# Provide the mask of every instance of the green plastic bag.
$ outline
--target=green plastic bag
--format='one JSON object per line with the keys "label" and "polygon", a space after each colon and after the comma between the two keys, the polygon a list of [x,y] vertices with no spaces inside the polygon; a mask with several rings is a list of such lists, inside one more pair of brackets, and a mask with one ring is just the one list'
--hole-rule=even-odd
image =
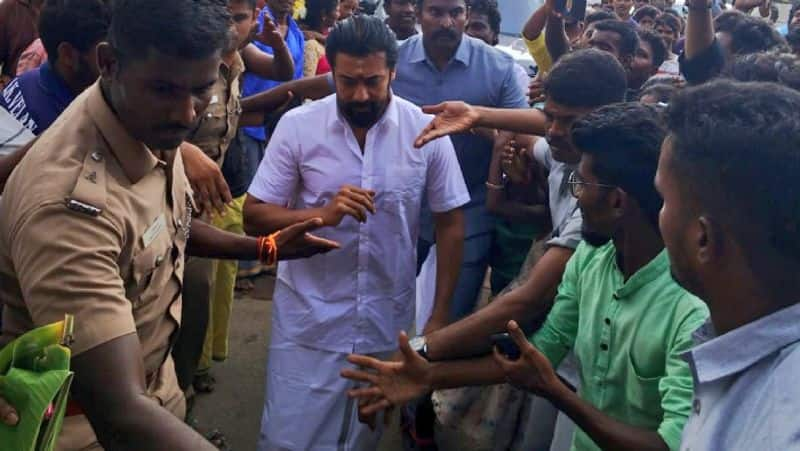
{"label": "green plastic bag", "polygon": [[19,415],[19,423],[15,426],[0,425],[0,449],[19,451],[53,451],[64,420],[69,390],[74,375],[70,370],[70,351],[67,345],[71,342],[72,332],[72,316],[68,314],[64,321],[35,329],[19,337],[0,350],[0,395],[16,409]]}

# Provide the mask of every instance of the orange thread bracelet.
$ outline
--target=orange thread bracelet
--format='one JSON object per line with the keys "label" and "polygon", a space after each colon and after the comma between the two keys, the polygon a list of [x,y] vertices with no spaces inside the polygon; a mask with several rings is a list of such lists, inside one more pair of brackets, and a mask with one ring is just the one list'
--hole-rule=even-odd
{"label": "orange thread bracelet", "polygon": [[279,231],[267,236],[259,237],[257,241],[258,248],[257,255],[259,261],[268,266],[272,266],[277,262],[278,250],[276,239],[280,232]]}

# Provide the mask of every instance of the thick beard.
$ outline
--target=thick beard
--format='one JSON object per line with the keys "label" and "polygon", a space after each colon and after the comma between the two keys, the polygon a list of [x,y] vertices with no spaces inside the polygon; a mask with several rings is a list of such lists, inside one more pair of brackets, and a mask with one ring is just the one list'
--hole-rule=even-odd
{"label": "thick beard", "polygon": [[589,245],[596,247],[600,247],[608,243],[611,239],[611,237],[602,235],[587,229],[588,228],[583,227],[581,231],[582,237]]}

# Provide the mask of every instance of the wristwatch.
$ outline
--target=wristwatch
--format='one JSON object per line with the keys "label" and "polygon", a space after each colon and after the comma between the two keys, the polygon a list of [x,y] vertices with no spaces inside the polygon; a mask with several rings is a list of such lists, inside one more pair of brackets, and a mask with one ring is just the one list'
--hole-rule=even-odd
{"label": "wristwatch", "polygon": [[412,350],[418,353],[420,356],[426,360],[429,360],[428,355],[428,348],[426,339],[427,338],[423,335],[413,337],[409,340],[409,344]]}

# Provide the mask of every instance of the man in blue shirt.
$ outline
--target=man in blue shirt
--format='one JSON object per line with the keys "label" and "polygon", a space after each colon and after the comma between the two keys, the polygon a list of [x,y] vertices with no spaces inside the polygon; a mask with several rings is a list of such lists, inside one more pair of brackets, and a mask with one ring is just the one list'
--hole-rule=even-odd
{"label": "man in blue shirt", "polygon": [[[417,0],[417,13],[423,34],[409,38],[400,48],[397,75],[392,87],[396,94],[418,105],[431,105],[450,100],[460,100],[478,105],[502,108],[522,108],[526,106],[525,94],[517,82],[514,62],[512,58],[478,40],[464,35],[467,19],[467,7],[464,0]],[[451,136],[472,201],[465,207],[465,231],[464,258],[455,294],[451,302],[450,320],[456,320],[473,312],[487,267],[493,220],[486,208],[486,184],[491,157],[493,142],[477,134],[466,133]],[[423,213],[421,232],[418,248],[419,262],[423,262],[433,242],[433,229],[430,213]],[[444,325],[434,323],[430,329]]]}
{"label": "man in blue shirt", "polygon": [[800,368],[800,306],[798,302],[800,262],[800,192],[796,188],[796,176],[800,161],[798,137],[800,133],[800,93],[776,84],[716,81],[682,92],[670,102],[667,118],[669,134],[664,142],[655,181],[664,201],[660,216],[660,227],[676,281],[708,304],[711,320],[694,334],[695,347],[684,355],[694,375],[694,402],[683,435],[681,450],[795,450],[800,448],[800,427],[796,421],[800,397],[800,386],[795,382]]}
{"label": "man in blue shirt", "polygon": [[36,135],[46,130],[76,96],[90,86],[99,76],[95,55],[97,44],[105,38],[110,22],[110,16],[107,8],[101,0],[87,0],[78,2],[72,2],[69,7],[45,6],[40,17],[40,36],[48,55],[48,61],[37,69],[27,72],[11,81],[2,92],[0,96],[0,107],[4,108]]}

